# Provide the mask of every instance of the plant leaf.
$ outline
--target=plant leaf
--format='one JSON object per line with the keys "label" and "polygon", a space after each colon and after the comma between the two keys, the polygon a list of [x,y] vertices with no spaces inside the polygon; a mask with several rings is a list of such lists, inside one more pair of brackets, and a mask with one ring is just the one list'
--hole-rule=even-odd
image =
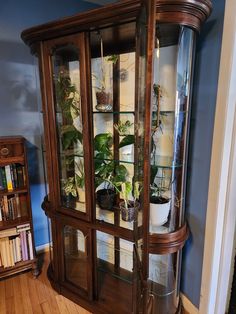
{"label": "plant leaf", "polygon": [[132,144],[134,144],[135,140],[135,139],[134,135],[128,135],[124,137],[119,144],[119,148]]}

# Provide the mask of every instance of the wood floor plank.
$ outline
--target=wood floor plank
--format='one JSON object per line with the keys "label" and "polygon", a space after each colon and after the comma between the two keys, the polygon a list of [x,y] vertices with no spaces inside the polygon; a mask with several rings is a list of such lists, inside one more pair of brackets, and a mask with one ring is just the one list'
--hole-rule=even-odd
{"label": "wood floor plank", "polygon": [[13,285],[14,277],[11,277],[5,280],[5,288],[6,298],[12,298],[13,296]]}
{"label": "wood floor plank", "polygon": [[25,313],[30,314],[34,313],[33,312],[32,306],[29,293],[28,279],[26,274],[21,274],[19,277],[21,286],[23,299],[22,301]]}
{"label": "wood floor plank", "polygon": [[51,314],[52,313],[51,310],[50,302],[48,301],[44,301],[46,302],[41,303],[41,308],[43,313],[46,314]]}
{"label": "wood floor plank", "polygon": [[15,311],[14,300],[14,296],[10,297],[9,296],[6,300],[6,314],[17,314]]}
{"label": "wood floor plank", "polygon": [[5,283],[4,281],[0,281],[0,314],[5,314],[6,312],[6,300],[5,287]]}
{"label": "wood floor plank", "polygon": [[56,299],[60,313],[63,314],[70,314],[67,308],[66,304],[63,299],[63,296],[59,295],[58,296],[57,294]]}
{"label": "wood floor plank", "polygon": [[27,273],[27,277],[29,292],[29,296],[31,301],[32,309],[34,314],[41,314],[43,313],[39,302],[38,294],[36,288],[37,283],[37,279],[32,278],[32,275],[29,273]]}
{"label": "wood floor plank", "polygon": [[17,314],[26,314],[24,313],[23,300],[23,296],[20,282],[19,277],[21,275],[19,275],[16,280],[13,281],[13,285],[14,301],[14,309]]}

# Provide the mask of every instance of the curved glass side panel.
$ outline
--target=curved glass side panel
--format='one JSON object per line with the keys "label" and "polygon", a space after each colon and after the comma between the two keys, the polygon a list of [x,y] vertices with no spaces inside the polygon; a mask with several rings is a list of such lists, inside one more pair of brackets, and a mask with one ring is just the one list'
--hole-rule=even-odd
{"label": "curved glass side panel", "polygon": [[59,152],[59,167],[61,198],[62,206],[83,212],[85,212],[85,183],[84,168],[83,145],[82,139],[83,135],[81,107],[80,86],[80,65],[78,57],[78,49],[72,45],[66,45],[55,49],[52,59],[54,78],[54,93],[56,117]]}
{"label": "curved glass side panel", "polygon": [[189,103],[191,79],[192,65],[193,60],[192,56],[195,39],[195,34],[193,30],[183,26],[167,24],[157,24],[156,29],[156,46],[154,54],[153,102],[152,107],[151,163],[150,188],[150,226],[149,231],[152,233],[166,233],[171,232],[183,224],[184,214],[185,186],[188,127],[190,108]]}
{"label": "curved glass side panel", "polygon": [[149,268],[148,291],[149,289],[148,303],[149,313],[152,314],[175,313],[178,307],[179,299],[179,289],[178,285],[179,279],[179,268],[178,270],[179,265],[178,261],[179,257],[179,253],[172,254],[162,255],[149,254]]}

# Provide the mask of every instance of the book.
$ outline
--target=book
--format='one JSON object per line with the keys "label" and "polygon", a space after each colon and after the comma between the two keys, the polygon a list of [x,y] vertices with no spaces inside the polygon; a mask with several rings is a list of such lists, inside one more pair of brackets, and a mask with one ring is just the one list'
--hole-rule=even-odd
{"label": "book", "polygon": [[28,223],[20,225],[19,224],[16,228],[16,232],[21,233],[19,232],[26,231],[30,230],[30,224]]}
{"label": "book", "polygon": [[7,183],[6,178],[5,167],[0,167],[0,171],[2,180],[2,182],[4,189],[7,189]]}
{"label": "book", "polygon": [[0,239],[0,245],[1,259],[2,265],[4,268],[7,267],[7,259],[6,244],[6,238],[2,238],[4,239]]}
{"label": "book", "polygon": [[9,191],[13,190],[13,185],[12,181],[11,172],[10,165],[6,165],[5,167],[6,179],[7,184],[7,188]]}
{"label": "book", "polygon": [[23,166],[19,164],[16,164],[17,179],[18,187],[20,188],[24,187],[24,179],[23,170]]}
{"label": "book", "polygon": [[4,181],[2,172],[2,168],[0,168],[0,190],[4,190],[5,189],[4,185]]}
{"label": "book", "polygon": [[8,207],[8,198],[5,194],[3,197],[3,218],[4,220],[8,220],[8,212],[9,214]]}
{"label": "book", "polygon": [[21,245],[22,251],[22,257],[23,261],[29,260],[28,259],[28,255],[27,242],[26,231],[21,231],[23,232],[20,232]]}
{"label": "book", "polygon": [[11,228],[3,230],[0,231],[0,238],[11,237],[9,236],[14,236],[18,235],[18,233],[15,227],[13,228]]}
{"label": "book", "polygon": [[33,250],[32,238],[32,235],[30,231],[28,231],[27,234],[28,245],[29,251],[29,258],[31,261],[34,257]]}
{"label": "book", "polygon": [[11,267],[15,265],[14,259],[13,248],[13,240],[11,239],[9,239],[9,257],[10,255],[9,263]]}
{"label": "book", "polygon": [[17,260],[18,262],[22,260],[22,256],[21,245],[20,236],[19,236],[15,238],[16,242],[16,246]]}

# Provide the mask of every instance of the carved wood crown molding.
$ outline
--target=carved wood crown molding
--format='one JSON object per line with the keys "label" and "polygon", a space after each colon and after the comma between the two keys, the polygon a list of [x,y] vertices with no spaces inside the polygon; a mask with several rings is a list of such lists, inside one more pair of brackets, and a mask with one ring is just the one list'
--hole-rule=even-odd
{"label": "carved wood crown molding", "polygon": [[156,11],[156,19],[161,23],[173,23],[188,26],[195,29],[199,31],[202,23],[208,18],[212,10],[212,4],[211,0],[157,0]]}
{"label": "carved wood crown molding", "polygon": [[[21,35],[22,38],[25,43],[30,46],[35,45],[37,42],[71,34],[78,32],[85,31],[99,27],[105,27],[116,24],[129,22],[136,20],[140,12],[141,0],[123,0],[100,8],[94,9],[68,17],[24,30]],[[185,25],[199,31],[201,25],[207,18],[211,14],[212,6],[211,0],[157,0],[156,5],[156,19],[161,23],[171,23]]]}

